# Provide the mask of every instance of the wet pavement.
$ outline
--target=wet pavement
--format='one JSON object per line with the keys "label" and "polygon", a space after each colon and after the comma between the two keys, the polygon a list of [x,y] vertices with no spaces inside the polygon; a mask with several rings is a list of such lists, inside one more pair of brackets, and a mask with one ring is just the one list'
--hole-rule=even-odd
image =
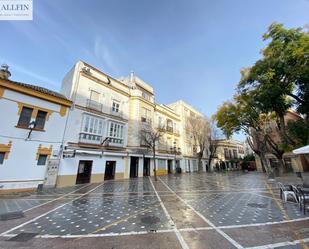
{"label": "wet pavement", "polygon": [[[25,214],[24,218],[0,222],[0,248],[42,248],[43,244],[53,248],[204,248],[307,248],[309,241],[309,217],[300,212],[297,204],[292,202],[283,204],[279,197],[279,191],[274,182],[269,182],[263,174],[255,173],[230,172],[218,174],[193,173],[189,174],[160,176],[157,182],[152,178],[139,178],[127,180],[107,181],[101,184],[82,185],[69,188],[44,191],[38,194],[32,193],[27,196],[15,198],[0,198],[0,213],[11,211],[23,210]],[[28,236],[27,241],[17,241]]]}

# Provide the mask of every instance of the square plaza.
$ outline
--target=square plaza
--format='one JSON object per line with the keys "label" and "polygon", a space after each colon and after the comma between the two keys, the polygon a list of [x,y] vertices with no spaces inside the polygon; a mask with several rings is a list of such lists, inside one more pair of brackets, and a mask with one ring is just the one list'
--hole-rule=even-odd
{"label": "square plaza", "polygon": [[[2,197],[0,201],[1,213],[23,210],[25,217],[18,219],[2,221],[0,248],[41,248],[42,244],[47,245],[52,245],[62,248],[91,245],[91,248],[216,248],[283,248],[302,248],[308,244],[309,226],[309,217],[299,210],[298,204],[291,201],[284,203],[280,200],[279,193],[276,182],[268,181],[264,174],[254,173],[230,172],[228,173],[212,173],[172,174],[158,177],[157,182],[151,177],[114,181],[107,181],[101,184],[88,184],[67,188],[51,190],[38,193],[31,193],[9,198]],[[18,237],[24,234],[33,234],[32,238],[22,243],[18,242]]]}

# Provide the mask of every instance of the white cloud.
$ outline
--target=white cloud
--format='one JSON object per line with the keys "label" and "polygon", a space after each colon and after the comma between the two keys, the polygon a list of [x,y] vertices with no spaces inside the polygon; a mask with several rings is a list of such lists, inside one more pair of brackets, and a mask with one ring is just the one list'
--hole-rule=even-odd
{"label": "white cloud", "polygon": [[[46,87],[46,83],[50,88],[57,89],[59,88],[59,84],[57,84],[57,81],[46,77],[41,75],[26,68],[14,63],[7,60],[4,60],[4,62],[10,66],[10,70],[12,74],[12,80],[14,80],[14,71],[20,74],[26,75],[27,76],[36,81],[34,82],[26,82],[24,83],[34,84],[38,84],[44,87]],[[19,80],[22,82],[24,82],[24,80]]]}
{"label": "white cloud", "polygon": [[116,73],[118,70],[117,64],[111,52],[111,51],[104,42],[103,42],[101,37],[96,37],[94,41],[94,46],[93,50],[94,56],[98,61],[104,65],[110,70],[114,73]]}

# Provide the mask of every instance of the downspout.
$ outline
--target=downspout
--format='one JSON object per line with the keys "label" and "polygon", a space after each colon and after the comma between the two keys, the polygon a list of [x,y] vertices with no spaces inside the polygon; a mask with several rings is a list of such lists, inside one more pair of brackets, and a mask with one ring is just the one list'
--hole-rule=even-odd
{"label": "downspout", "polygon": [[[64,146],[65,140],[65,135],[67,130],[68,122],[70,116],[71,110],[72,107],[74,108],[75,107],[76,95],[80,79],[80,68],[78,68],[78,77],[77,86],[74,90],[73,94],[75,98],[72,101],[72,106],[71,108],[69,108],[67,116],[65,123],[65,125],[63,133],[61,145],[61,149],[59,154],[60,158],[59,164],[57,172],[57,179],[58,177],[59,170],[63,159]],[[56,180],[56,184],[57,186],[57,182]]]}

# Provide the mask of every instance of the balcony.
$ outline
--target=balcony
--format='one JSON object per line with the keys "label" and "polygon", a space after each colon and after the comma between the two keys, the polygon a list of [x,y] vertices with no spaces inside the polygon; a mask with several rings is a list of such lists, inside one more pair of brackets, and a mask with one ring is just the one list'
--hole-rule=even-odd
{"label": "balcony", "polygon": [[123,147],[124,145],[124,139],[120,138],[118,138],[108,137],[108,141],[106,145],[108,148],[108,146],[115,147]]}
{"label": "balcony", "polygon": [[167,126],[166,129],[167,132],[173,133],[173,127],[169,126]]}
{"label": "balcony", "polygon": [[150,118],[142,117],[141,118],[141,122],[143,123],[147,123],[151,125],[152,121]]}
{"label": "balcony", "polygon": [[96,101],[89,99],[87,99],[86,106],[87,108],[98,111],[102,112],[103,108],[103,105],[100,103]]}
{"label": "balcony", "polygon": [[175,130],[174,128],[174,135],[175,135],[179,136],[180,134],[179,130]]}
{"label": "balcony", "polygon": [[80,133],[79,136],[79,142],[82,143],[91,144],[100,145],[102,141],[102,136],[96,135],[85,133]]}
{"label": "balcony", "polygon": [[141,117],[141,126],[143,130],[148,130],[152,128],[152,120],[149,118]]}

